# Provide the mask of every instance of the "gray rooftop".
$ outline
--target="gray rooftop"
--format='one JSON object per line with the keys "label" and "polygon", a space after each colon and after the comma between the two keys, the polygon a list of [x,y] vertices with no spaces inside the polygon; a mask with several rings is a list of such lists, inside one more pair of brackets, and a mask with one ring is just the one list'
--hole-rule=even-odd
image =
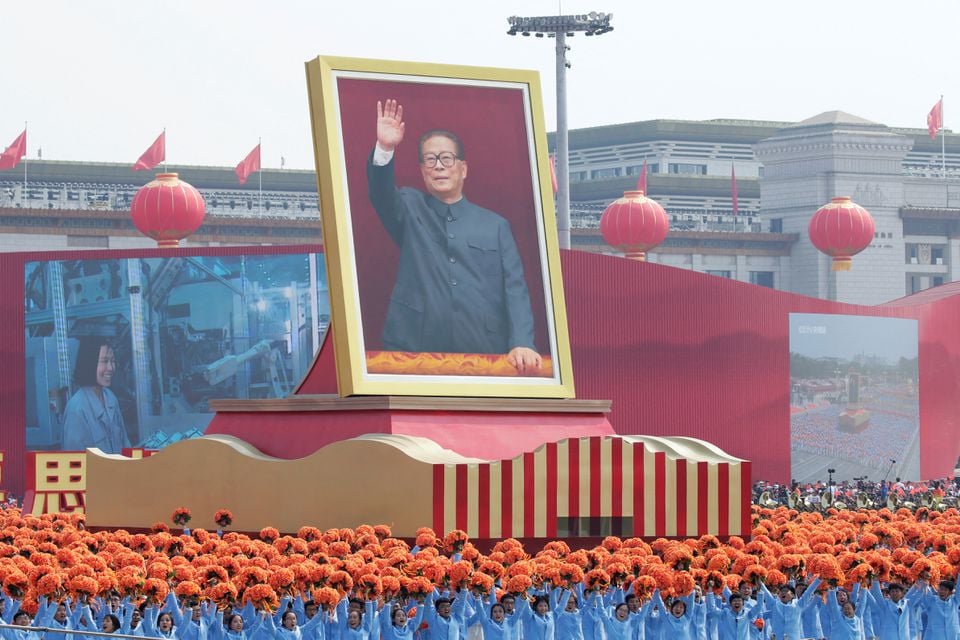
{"label": "gray rooftop", "polygon": [[798,127],[805,126],[812,126],[828,124],[835,124],[871,125],[876,126],[880,124],[843,111],[836,110],[824,112],[806,119],[792,126]]}

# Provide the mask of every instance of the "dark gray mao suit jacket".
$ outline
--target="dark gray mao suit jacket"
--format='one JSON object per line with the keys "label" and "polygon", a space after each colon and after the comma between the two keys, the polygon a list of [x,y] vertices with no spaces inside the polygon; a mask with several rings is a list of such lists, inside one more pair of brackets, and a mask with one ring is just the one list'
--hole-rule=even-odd
{"label": "dark gray mao suit jacket", "polygon": [[[383,166],[373,165],[371,154],[367,167],[369,197],[383,225],[400,250],[399,265],[382,336],[384,348],[391,351],[505,354],[519,346],[535,349],[531,303],[519,254],[508,222],[499,215],[463,199],[452,205],[448,205],[416,189],[395,187],[393,160]],[[383,277],[389,277],[391,266],[383,265]]]}

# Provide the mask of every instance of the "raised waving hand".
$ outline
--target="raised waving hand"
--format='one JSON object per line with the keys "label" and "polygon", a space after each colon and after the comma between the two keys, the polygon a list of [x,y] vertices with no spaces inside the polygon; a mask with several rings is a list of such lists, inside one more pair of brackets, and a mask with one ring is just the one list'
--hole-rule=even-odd
{"label": "raised waving hand", "polygon": [[403,140],[405,128],[403,120],[403,107],[393,99],[387,99],[386,101],[377,103],[377,142],[380,148],[386,151],[393,151]]}

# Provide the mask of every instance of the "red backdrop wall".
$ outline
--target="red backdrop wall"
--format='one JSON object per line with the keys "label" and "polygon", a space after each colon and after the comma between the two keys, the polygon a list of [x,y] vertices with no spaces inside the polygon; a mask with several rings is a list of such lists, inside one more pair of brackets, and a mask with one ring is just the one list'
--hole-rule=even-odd
{"label": "red backdrop wall", "polygon": [[753,461],[753,478],[785,482],[790,480],[789,349],[789,313],[826,313],[913,318],[918,319],[921,444],[921,473],[924,478],[952,475],[960,443],[960,285],[955,283],[887,305],[869,307],[829,302],[676,268],[578,252],[564,252],[563,261],[577,397],[605,397],[613,400],[611,423],[620,434],[687,435],[713,442],[733,455]]}
{"label": "red backdrop wall", "polygon": [[[829,313],[916,318],[919,326],[921,473],[926,478],[952,474],[960,440],[960,282],[877,307],[840,304],[786,293],[680,269],[567,250],[562,254],[577,396],[581,398],[604,398],[613,400],[613,428],[623,434],[686,435],[713,442],[733,455],[753,461],[753,478],[789,481],[789,345],[788,320],[790,312]],[[314,247],[244,247],[166,251],[115,251],[0,254],[0,281],[5,292],[0,310],[0,354],[12,366],[0,368],[0,450],[6,451],[3,485],[18,495],[22,492],[24,447],[23,263],[34,260],[115,258],[148,255],[225,255],[314,251]],[[283,417],[262,416],[266,454],[282,457],[301,457],[310,453],[275,434],[283,432]],[[325,348],[299,393],[332,392],[335,388],[331,354]],[[215,418],[218,432],[229,432],[229,413]]]}
{"label": "red backdrop wall", "polygon": [[[878,307],[851,305],[810,298],[676,268],[577,251],[563,251],[562,260],[577,398],[612,399],[611,424],[620,434],[683,435],[710,441],[733,455],[752,461],[753,478],[784,482],[790,480],[789,343],[789,313],[822,313],[913,318],[918,320],[920,384],[921,473],[924,478],[951,476],[960,448],[960,304],[960,281]],[[301,393],[322,393],[335,391],[335,379],[331,378],[332,355],[326,352],[304,383]],[[270,454],[282,457],[295,455],[276,442]]]}

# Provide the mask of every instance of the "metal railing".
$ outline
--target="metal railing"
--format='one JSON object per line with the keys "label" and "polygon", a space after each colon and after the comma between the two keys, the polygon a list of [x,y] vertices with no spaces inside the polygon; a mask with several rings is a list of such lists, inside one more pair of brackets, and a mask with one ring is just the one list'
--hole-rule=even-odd
{"label": "metal railing", "polygon": [[[764,231],[764,225],[762,220],[756,212],[746,213],[735,216],[728,210],[683,208],[682,212],[666,209],[670,220],[670,229],[684,231],[735,232],[753,232],[758,233]],[[574,208],[571,213],[571,229],[599,229],[603,208],[596,209],[592,207],[588,209]]]}
{"label": "metal railing", "polygon": [[[88,211],[92,213],[107,211],[128,211],[138,187],[133,185],[97,185],[54,183],[29,183],[25,190],[20,182],[0,182],[0,207],[16,209],[67,210]],[[205,190],[200,189],[205,201],[207,213],[216,216],[241,218],[316,219],[319,214],[318,198],[315,193],[285,192],[263,192],[263,215],[259,214],[260,201],[257,194],[246,191]]]}
{"label": "metal railing", "polygon": [[62,627],[30,626],[23,626],[8,624],[0,624],[0,629],[8,629],[27,632],[29,634],[35,634],[39,637],[46,633],[66,634],[114,638],[125,638],[135,640],[145,640],[145,638],[156,638],[160,640],[161,636],[149,636],[124,634],[117,632],[111,633],[82,629],[70,629]]}

